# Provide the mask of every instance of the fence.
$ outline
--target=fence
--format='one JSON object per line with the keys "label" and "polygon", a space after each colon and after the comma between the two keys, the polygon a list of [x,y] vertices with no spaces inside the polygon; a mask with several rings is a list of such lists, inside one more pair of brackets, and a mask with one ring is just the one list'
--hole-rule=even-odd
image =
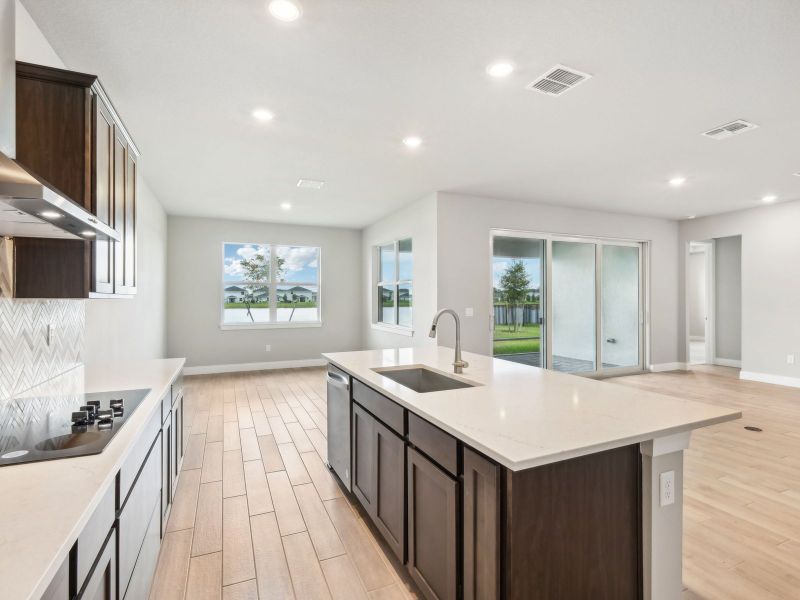
{"label": "fence", "polygon": [[526,325],[539,323],[540,319],[540,307],[538,303],[526,303],[522,305],[512,306],[505,304],[494,304],[494,321],[495,325],[517,324]]}

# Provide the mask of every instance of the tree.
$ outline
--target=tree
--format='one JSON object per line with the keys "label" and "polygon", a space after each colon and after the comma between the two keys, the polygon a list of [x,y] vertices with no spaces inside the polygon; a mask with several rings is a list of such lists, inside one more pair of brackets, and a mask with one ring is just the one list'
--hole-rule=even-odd
{"label": "tree", "polygon": [[[271,279],[269,271],[270,263],[268,256],[264,253],[257,253],[250,258],[244,258],[240,260],[240,264],[243,270],[243,278],[246,283],[244,293],[244,301],[246,305],[247,314],[251,319],[251,323],[255,320],[250,308],[255,299],[255,293],[260,285],[262,286]],[[275,276],[277,280],[282,276],[285,260],[281,257],[276,257],[276,272]]]}
{"label": "tree", "polygon": [[528,290],[530,286],[530,279],[526,272],[524,264],[521,260],[513,260],[503,273],[500,279],[500,287],[503,291],[505,299],[512,311],[511,310],[512,317],[513,331],[517,331],[516,307],[525,301]]}

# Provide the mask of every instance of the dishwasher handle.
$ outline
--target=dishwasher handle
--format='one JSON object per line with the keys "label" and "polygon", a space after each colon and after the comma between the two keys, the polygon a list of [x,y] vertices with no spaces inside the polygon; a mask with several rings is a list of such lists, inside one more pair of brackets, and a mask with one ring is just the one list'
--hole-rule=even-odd
{"label": "dishwasher handle", "polygon": [[348,379],[344,376],[334,372],[328,371],[327,376],[327,383],[334,386],[349,390],[349,383]]}

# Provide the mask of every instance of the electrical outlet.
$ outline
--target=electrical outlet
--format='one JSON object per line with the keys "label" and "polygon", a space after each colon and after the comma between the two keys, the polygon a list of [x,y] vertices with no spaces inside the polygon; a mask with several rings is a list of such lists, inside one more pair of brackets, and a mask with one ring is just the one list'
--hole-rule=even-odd
{"label": "electrical outlet", "polygon": [[792,365],[796,364],[795,363],[795,355],[793,354],[788,354],[786,358],[786,360],[787,364]]}
{"label": "electrical outlet", "polygon": [[473,315],[473,308],[471,307],[467,307],[469,308],[465,308],[465,317],[472,317]]}
{"label": "electrical outlet", "polygon": [[48,347],[52,345],[56,327],[56,325],[52,324],[48,324],[46,331],[46,343]]}
{"label": "electrical outlet", "polygon": [[660,474],[660,506],[663,507],[674,504],[675,500],[675,470],[666,472]]}
{"label": "electrical outlet", "polygon": [[271,350],[271,346],[272,345],[269,344],[265,345],[265,350],[266,352],[270,352]]}

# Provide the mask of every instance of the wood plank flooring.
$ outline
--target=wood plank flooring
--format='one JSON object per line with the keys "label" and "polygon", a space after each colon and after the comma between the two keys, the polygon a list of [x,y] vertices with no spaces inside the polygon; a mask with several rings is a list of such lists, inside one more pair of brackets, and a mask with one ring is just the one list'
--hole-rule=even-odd
{"label": "wood plank flooring", "polygon": [[185,386],[186,453],[182,473],[150,597],[154,600],[237,599],[401,599],[418,598],[404,571],[365,521],[358,508],[347,499],[326,466],[326,397],[324,369],[299,369],[238,374],[186,377]]}
{"label": "wood plank flooring", "polygon": [[[185,385],[186,458],[150,598],[159,600],[207,598],[223,599],[390,599],[417,598],[404,571],[342,491],[326,467],[326,398],[323,368],[187,377]],[[684,600],[749,600],[800,599],[800,390],[738,380],[736,370],[716,367],[695,367],[693,371],[627,376],[610,382],[738,408],[744,412],[744,419],[695,432],[685,460]],[[748,423],[764,429],[759,433],[743,430]]]}

